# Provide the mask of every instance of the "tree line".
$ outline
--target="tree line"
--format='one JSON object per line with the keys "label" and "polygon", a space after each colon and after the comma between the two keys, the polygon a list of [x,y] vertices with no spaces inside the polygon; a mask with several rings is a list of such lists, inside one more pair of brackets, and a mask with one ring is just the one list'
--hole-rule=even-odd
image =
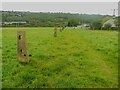
{"label": "tree line", "polygon": [[[13,11],[0,11],[1,14],[2,12],[2,22],[27,22],[24,24],[4,24],[1,26],[6,27],[13,27],[17,26],[17,27],[21,26],[28,27],[51,27],[55,26],[56,22],[57,23],[62,26],[67,26],[71,27],[79,25],[86,23],[89,24],[92,29],[101,29],[101,27],[103,23],[103,21],[105,22],[106,17],[111,17],[107,15],[102,15],[90,14],[92,15],[86,14],[79,14],[65,13],[57,12],[59,13],[45,12],[29,12]],[[117,25],[119,26],[118,23]]]}

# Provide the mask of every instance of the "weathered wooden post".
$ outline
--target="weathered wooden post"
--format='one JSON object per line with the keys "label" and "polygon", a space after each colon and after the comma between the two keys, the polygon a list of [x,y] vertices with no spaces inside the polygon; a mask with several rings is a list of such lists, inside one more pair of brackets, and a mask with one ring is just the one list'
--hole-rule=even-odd
{"label": "weathered wooden post", "polygon": [[60,32],[62,32],[62,26],[60,26]]}
{"label": "weathered wooden post", "polygon": [[65,27],[63,22],[60,26],[60,31],[61,33],[64,29]]}
{"label": "weathered wooden post", "polygon": [[61,27],[62,31],[63,31],[65,27],[63,26]]}
{"label": "weathered wooden post", "polygon": [[55,27],[54,30],[54,37],[57,37],[57,27]]}
{"label": "weathered wooden post", "polygon": [[18,60],[21,62],[29,62],[29,58],[26,45],[26,40],[24,39],[26,39],[25,35],[25,31],[17,31],[17,38],[18,52]]}

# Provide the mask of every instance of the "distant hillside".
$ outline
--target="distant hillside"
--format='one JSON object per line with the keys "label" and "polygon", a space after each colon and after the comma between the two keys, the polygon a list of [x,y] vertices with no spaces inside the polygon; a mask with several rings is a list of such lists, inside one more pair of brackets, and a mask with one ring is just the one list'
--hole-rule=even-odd
{"label": "distant hillside", "polygon": [[[0,11],[0,13],[2,12],[2,21],[5,22],[25,22],[27,23],[22,26],[29,26],[33,27],[36,26],[40,26],[47,27],[54,26],[56,22],[57,23],[62,24],[62,25],[67,26],[69,21],[73,19],[79,21],[79,24],[84,23],[91,23],[98,22],[102,22],[102,20],[106,17],[108,16],[104,15],[93,15],[83,14],[79,14],[63,13],[54,13],[46,12],[48,13],[42,12],[20,12],[16,11],[18,12],[15,11]],[[16,26],[14,25],[2,25],[5,26]]]}

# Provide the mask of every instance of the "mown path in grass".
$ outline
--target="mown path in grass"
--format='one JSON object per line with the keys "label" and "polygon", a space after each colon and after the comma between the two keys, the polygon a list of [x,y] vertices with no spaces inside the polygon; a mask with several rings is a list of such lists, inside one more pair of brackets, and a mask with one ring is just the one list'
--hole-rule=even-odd
{"label": "mown path in grass", "polygon": [[[15,40],[11,43],[15,45],[14,46],[10,48],[5,48],[3,48],[3,80],[3,87],[49,87],[70,88],[82,88],[89,87],[87,88],[93,87],[91,88],[97,87],[101,88],[102,87],[117,87],[118,83],[118,70],[117,63],[118,57],[116,56],[117,54],[117,32],[101,31],[89,31],[74,29],[65,29],[62,33],[58,32],[58,37],[54,38],[53,35],[53,31],[51,31],[51,28],[25,28],[27,35],[28,50],[31,55],[32,53],[32,57],[30,57],[30,64],[26,65],[19,64],[14,55],[16,55],[16,50],[11,51],[11,49],[12,48],[15,48],[16,41]],[[14,39],[15,35],[7,35],[7,30],[2,33],[4,33],[3,38],[6,41],[3,41],[5,46],[4,47],[8,46],[9,39]],[[16,29],[15,31],[13,27],[12,31],[12,33],[16,33]],[[10,53],[10,51],[12,56],[6,56]],[[10,82],[14,82],[11,85]],[[9,49],[9,52],[5,52],[8,51],[8,49]],[[9,57],[10,59],[6,58]]]}
{"label": "mown path in grass", "polygon": [[[97,51],[95,47],[92,46],[92,43],[89,43],[87,39],[83,38],[87,36],[86,35],[85,32],[83,37],[82,33],[81,32],[83,31],[66,31],[63,35],[64,38],[61,37],[60,41],[58,39],[58,42],[61,46],[64,43],[60,44],[60,42],[65,42],[66,43],[68,48],[65,51],[67,51],[68,52],[64,54],[67,58],[68,56],[68,62],[71,62],[73,65],[68,66],[68,68],[75,68],[75,69],[76,73],[78,72],[84,76],[80,77],[75,76],[77,77],[75,78],[80,78],[84,77],[87,79],[78,79],[80,83],[79,82],[80,87],[84,86],[88,88],[91,82],[93,84],[89,87],[99,87],[99,85],[103,86],[104,87],[113,87],[109,84],[112,82],[114,87],[115,84],[117,87],[117,63],[109,63],[109,58],[106,57],[106,55],[102,54],[102,52]],[[69,59],[71,56],[73,59],[74,60]],[[84,67],[82,71],[82,66]],[[77,57],[77,60],[74,58]],[[82,63],[84,63],[85,62],[84,66]],[[79,68],[80,70],[76,69]],[[86,80],[86,82],[83,81]],[[111,81],[115,80],[114,81],[114,82]],[[59,47],[60,48],[63,46]],[[74,82],[74,77],[73,80]],[[99,38],[101,38],[100,36]],[[64,49],[62,50],[64,51]],[[74,67],[78,67],[76,68]],[[117,59],[116,60],[117,62]],[[112,65],[109,65],[110,64]]]}

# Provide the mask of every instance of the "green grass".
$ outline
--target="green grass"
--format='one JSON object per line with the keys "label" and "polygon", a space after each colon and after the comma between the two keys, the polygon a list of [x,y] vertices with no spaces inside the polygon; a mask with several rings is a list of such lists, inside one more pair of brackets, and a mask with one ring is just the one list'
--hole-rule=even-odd
{"label": "green grass", "polygon": [[[3,42],[2,40],[3,45],[2,50],[2,69],[3,75],[2,82],[3,88],[11,88],[15,87],[20,88],[54,88],[113,88],[118,87],[118,32],[114,31],[102,31],[98,30],[94,31],[90,30],[83,30],[66,28],[63,32],[58,32],[58,37],[53,37],[53,28],[3,28],[2,34]],[[28,52],[33,56],[31,57],[30,58],[30,63],[28,64],[20,64],[17,59],[17,40],[16,36],[17,30],[22,30],[26,31],[26,35]]]}
{"label": "green grass", "polygon": [[[2,81],[2,28],[0,28],[0,81]],[[2,82],[0,82],[0,90],[2,87]]]}

